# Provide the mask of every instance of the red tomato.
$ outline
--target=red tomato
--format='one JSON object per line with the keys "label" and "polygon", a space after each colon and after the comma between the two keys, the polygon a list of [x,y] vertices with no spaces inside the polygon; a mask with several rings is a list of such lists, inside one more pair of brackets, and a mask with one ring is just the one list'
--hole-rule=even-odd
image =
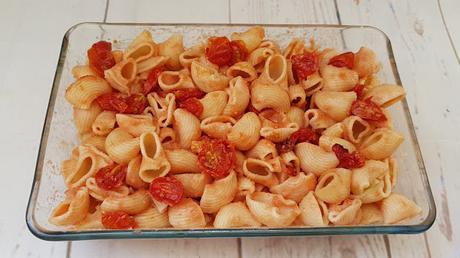
{"label": "red tomato", "polygon": [[356,151],[350,153],[344,148],[340,145],[339,144],[335,144],[332,148],[333,152],[337,155],[335,156],[340,160],[339,167],[350,169],[363,167],[365,163],[365,159]]}
{"label": "red tomato", "polygon": [[179,102],[179,107],[185,109],[197,117],[200,117],[203,111],[203,106],[201,102],[196,98],[190,98],[182,102]]}
{"label": "red tomato", "polygon": [[225,140],[219,139],[214,139],[204,138],[199,142],[198,153],[198,167],[205,173],[217,179],[225,177],[229,174],[235,162],[236,158],[235,149],[230,143]]}
{"label": "red tomato", "polygon": [[249,53],[246,47],[244,42],[240,40],[235,40],[230,42],[232,48],[233,54],[233,63],[242,62],[240,61],[245,61],[248,59]]}
{"label": "red tomato", "polygon": [[181,182],[176,179],[177,178],[171,177],[157,177],[151,182],[149,190],[150,193],[153,198],[161,202],[168,204],[169,206],[173,206],[178,203],[183,199],[184,192],[184,188]]}
{"label": "red tomato", "polygon": [[357,84],[353,89],[353,90],[356,94],[358,99],[361,99],[363,96],[363,91],[365,86],[362,84]]}
{"label": "red tomato", "polygon": [[117,112],[117,113],[134,114],[138,114],[142,113],[147,106],[147,99],[143,94],[139,93],[133,94],[128,96],[124,94],[116,92],[112,92],[99,96],[96,100],[99,105],[103,110]]}
{"label": "red tomato", "polygon": [[233,48],[231,43],[227,37],[210,37],[208,40],[208,46],[205,52],[207,59],[211,62],[219,66],[231,65],[233,61]]}
{"label": "red tomato", "polygon": [[299,81],[307,79],[308,76],[314,73],[318,70],[319,66],[319,58],[317,54],[315,53],[305,52],[307,53],[296,55],[291,56],[292,68],[296,77]]}
{"label": "red tomato", "polygon": [[352,52],[345,52],[330,59],[329,63],[327,64],[332,65],[338,67],[346,67],[349,69],[353,69],[354,63],[354,53]]}
{"label": "red tomato", "polygon": [[286,173],[291,176],[295,176],[297,175],[297,171],[295,167],[296,166],[293,166],[289,164],[287,165],[286,166]]}
{"label": "red tomato", "polygon": [[181,102],[186,100],[190,98],[197,98],[199,99],[206,95],[205,94],[204,92],[198,89],[194,88],[190,89],[179,89],[174,91],[174,93],[176,97],[176,101]]}
{"label": "red tomato", "polygon": [[92,46],[87,52],[89,64],[92,70],[96,72],[99,76],[104,77],[104,71],[114,66],[116,63],[112,53],[112,47],[110,42],[103,41],[99,41],[92,45]]}
{"label": "red tomato", "polygon": [[146,95],[151,92],[155,90],[158,85],[158,78],[163,71],[165,71],[165,68],[162,66],[160,66],[150,71],[147,80],[144,82],[143,87],[143,94]]}
{"label": "red tomato", "polygon": [[288,140],[276,144],[277,149],[280,154],[288,152],[293,150],[296,144],[300,142],[309,142],[317,145],[319,140],[319,135],[310,129],[308,128],[300,128],[300,129],[293,133]]}
{"label": "red tomato", "polygon": [[134,218],[134,217],[123,211],[116,211],[112,212],[104,212],[102,215],[101,221],[104,227],[108,229],[130,229],[135,227],[136,225]]}
{"label": "red tomato", "polygon": [[381,108],[369,98],[368,98],[364,100],[355,100],[352,104],[351,109],[351,113],[354,115],[361,117],[362,119],[382,122],[387,120]]}
{"label": "red tomato", "polygon": [[120,165],[114,164],[102,168],[95,174],[96,184],[101,188],[105,190],[113,190],[119,187],[124,183],[127,171],[127,166],[125,165]]}

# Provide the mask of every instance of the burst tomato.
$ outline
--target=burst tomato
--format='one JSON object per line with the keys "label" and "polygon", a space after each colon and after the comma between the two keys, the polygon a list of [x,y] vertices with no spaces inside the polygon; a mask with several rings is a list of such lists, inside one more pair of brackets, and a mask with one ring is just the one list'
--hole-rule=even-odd
{"label": "burst tomato", "polygon": [[345,52],[330,59],[329,63],[327,64],[337,67],[346,67],[349,69],[353,69],[354,63],[354,53],[352,52]]}
{"label": "burst tomato", "polygon": [[357,95],[357,99],[361,99],[362,98],[364,93],[363,94],[364,88],[365,86],[362,84],[357,84],[353,89],[353,90],[356,94]]}
{"label": "burst tomato", "polygon": [[179,107],[185,109],[197,117],[200,117],[203,111],[203,106],[201,102],[198,99],[194,98],[190,98],[182,102],[179,102]]}
{"label": "burst tomato", "polygon": [[340,145],[338,144],[334,144],[336,145],[333,145],[332,149],[339,161],[339,167],[350,169],[363,167],[365,162],[364,156],[363,158],[360,153],[356,151],[350,153],[344,148]]}
{"label": "burst tomato", "polygon": [[319,58],[317,54],[316,53],[306,52],[307,53],[296,55],[291,56],[292,68],[297,79],[299,81],[307,79],[308,76],[314,73],[318,70],[319,66]]}
{"label": "burst tomato", "polygon": [[134,217],[123,211],[116,211],[112,212],[104,212],[102,215],[101,221],[104,227],[108,229],[130,229],[135,227],[136,225],[134,218]]}
{"label": "burst tomato", "polygon": [[155,90],[158,86],[158,78],[163,71],[165,71],[165,68],[162,66],[160,66],[150,71],[146,81],[144,82],[142,91],[144,95],[146,95],[151,92]]}
{"label": "burst tomato", "polygon": [[158,177],[153,180],[150,185],[149,191],[152,197],[158,201],[168,204],[169,206],[173,206],[178,203],[183,199],[184,192],[184,188],[181,182],[175,178],[167,176],[169,177]]}
{"label": "burst tomato", "polygon": [[295,176],[297,175],[297,171],[295,167],[295,166],[289,164],[287,165],[286,166],[286,173],[291,176]]}
{"label": "burst tomato", "polygon": [[352,114],[360,117],[363,119],[373,121],[382,122],[387,120],[387,119],[380,106],[375,103],[370,99],[372,98],[368,98],[364,100],[359,100],[359,99],[354,101],[351,106],[351,112]]}
{"label": "burst tomato", "polygon": [[219,66],[223,66],[232,64],[233,58],[233,48],[231,43],[227,37],[210,37],[208,40],[208,46],[205,52],[207,59],[211,62]]}
{"label": "burst tomato", "polygon": [[317,145],[319,140],[319,135],[315,132],[308,128],[301,128],[295,132],[286,140],[280,143],[276,144],[277,149],[280,154],[288,152],[293,150],[296,144],[302,142],[309,142]]}
{"label": "burst tomato", "polygon": [[230,143],[225,140],[219,139],[215,139],[203,138],[197,145],[196,149],[195,149],[198,153],[198,167],[205,173],[217,179],[222,178],[227,176],[234,165],[236,158],[235,149]]}
{"label": "burst tomato", "polygon": [[104,71],[114,66],[116,63],[112,53],[112,47],[110,42],[103,41],[99,41],[92,45],[92,46],[87,52],[88,59],[90,68],[98,74],[99,76],[104,77]]}
{"label": "burst tomato", "polygon": [[120,165],[114,164],[101,168],[95,175],[96,184],[101,188],[105,190],[113,190],[119,187],[124,183],[127,171],[127,166],[125,165]]}
{"label": "burst tomato", "polygon": [[102,109],[107,111],[111,111],[119,113],[132,114],[138,114],[142,113],[147,106],[147,99],[143,94],[139,93],[133,94],[129,96],[121,93],[113,92],[102,95],[96,99],[97,102]]}
{"label": "burst tomato", "polygon": [[176,97],[176,101],[181,102],[186,100],[190,98],[195,98],[199,99],[206,95],[205,94],[203,91],[202,91],[198,89],[194,88],[190,89],[179,89],[174,91],[174,93]]}

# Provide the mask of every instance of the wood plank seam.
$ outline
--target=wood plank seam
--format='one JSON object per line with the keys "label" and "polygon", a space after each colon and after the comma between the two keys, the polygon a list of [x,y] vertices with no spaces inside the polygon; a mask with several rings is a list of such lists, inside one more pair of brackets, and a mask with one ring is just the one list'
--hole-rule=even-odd
{"label": "wood plank seam", "polygon": [[110,3],[110,0],[106,0],[105,10],[104,15],[103,22],[106,22],[107,20],[107,16]]}
{"label": "wood plank seam", "polygon": [[448,37],[450,46],[452,47],[454,53],[458,64],[460,64],[460,58],[455,46],[450,32],[445,20],[444,14],[442,10],[442,7],[440,1],[441,0],[437,0],[438,9],[440,13],[443,24],[444,27]]}

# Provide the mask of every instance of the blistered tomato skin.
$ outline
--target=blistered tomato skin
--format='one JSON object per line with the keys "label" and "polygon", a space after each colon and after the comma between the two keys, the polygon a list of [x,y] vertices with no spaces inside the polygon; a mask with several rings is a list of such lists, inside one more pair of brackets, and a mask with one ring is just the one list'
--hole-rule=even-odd
{"label": "blistered tomato skin", "polygon": [[335,56],[332,58],[330,60],[328,64],[337,67],[346,67],[349,69],[353,69],[354,63],[354,53],[352,52],[348,52]]}
{"label": "blistered tomato skin", "polygon": [[109,212],[104,212],[102,215],[101,221],[104,228],[109,229],[131,229],[136,227],[136,222],[134,221],[134,217],[123,211],[113,211]]}
{"label": "blistered tomato skin", "polygon": [[364,93],[364,89],[365,85],[361,84],[357,84],[353,89],[353,90],[356,94],[357,95],[357,99],[362,99]]}
{"label": "blistered tomato skin", "polygon": [[315,132],[308,128],[300,128],[300,129],[293,133],[290,137],[290,138],[283,142],[279,143],[276,144],[277,149],[280,154],[288,152],[293,150],[296,144],[302,142],[309,142],[317,145],[319,140],[319,135]]}
{"label": "blistered tomato skin", "polygon": [[208,39],[208,45],[205,52],[207,59],[212,63],[220,67],[225,66],[230,66],[238,62],[247,60],[249,53],[243,41],[239,40],[231,41],[226,37],[212,37]]}
{"label": "blistered tomato skin", "polygon": [[225,140],[219,139],[215,139],[203,138],[198,148],[198,166],[202,172],[207,174],[216,179],[224,178],[229,174],[234,165],[236,158],[235,150],[233,146]]}
{"label": "blistered tomato skin", "polygon": [[296,77],[298,81],[306,80],[308,76],[316,72],[319,68],[319,58],[317,54],[309,52],[305,52],[304,54],[295,55],[291,56],[292,68]]}
{"label": "blistered tomato skin", "polygon": [[127,166],[125,165],[121,165],[113,164],[100,169],[95,175],[96,184],[101,188],[108,191],[116,189],[123,185],[126,176],[127,170]]}
{"label": "blistered tomato skin", "polygon": [[198,89],[194,88],[190,89],[179,89],[174,91],[174,93],[176,97],[176,101],[182,102],[190,98],[195,98],[199,99],[205,96],[205,93],[202,91]]}
{"label": "blistered tomato skin", "polygon": [[368,99],[362,100],[358,99],[353,102],[351,108],[351,113],[354,115],[358,116],[363,119],[373,121],[379,122],[383,122],[387,120],[387,119],[380,106],[371,100],[371,98],[366,98]]}
{"label": "blistered tomato skin", "polygon": [[195,98],[190,98],[182,102],[179,102],[179,107],[185,109],[194,115],[198,118],[200,117],[203,112],[203,106],[199,100]]}
{"label": "blistered tomato skin", "polygon": [[104,77],[104,71],[113,67],[116,63],[112,53],[112,47],[110,42],[103,41],[99,41],[92,45],[92,46],[87,52],[88,60],[90,68],[97,73],[100,77]]}
{"label": "blistered tomato skin", "polygon": [[158,87],[158,77],[159,77],[161,73],[165,71],[165,68],[162,66],[160,66],[150,71],[146,81],[144,82],[142,91],[144,95],[146,95],[151,92],[156,90]]}
{"label": "blistered tomato skin", "polygon": [[153,180],[150,185],[149,191],[151,195],[155,200],[165,203],[170,206],[173,206],[178,203],[183,199],[184,193],[184,188],[181,182],[176,179],[177,178],[166,176],[168,177],[158,177]]}
{"label": "blistered tomato skin", "polygon": [[121,93],[113,92],[102,95],[95,100],[103,110],[110,111],[118,113],[131,114],[141,114],[147,106],[148,104],[146,97],[140,93],[133,94],[129,96]]}
{"label": "blistered tomato skin", "polygon": [[365,163],[365,159],[364,158],[359,152],[355,151],[351,153],[350,153],[340,145],[339,144],[335,144],[332,148],[332,149],[339,161],[340,162],[338,167],[340,167],[348,169],[358,168],[363,167]]}

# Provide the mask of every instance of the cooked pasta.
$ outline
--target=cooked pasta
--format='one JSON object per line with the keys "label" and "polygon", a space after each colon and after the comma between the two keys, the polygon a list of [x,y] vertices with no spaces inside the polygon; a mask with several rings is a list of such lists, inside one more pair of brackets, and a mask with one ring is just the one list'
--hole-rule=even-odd
{"label": "cooked pasta", "polygon": [[331,48],[322,49],[311,39],[307,45],[302,38],[291,39],[287,46],[266,37],[264,28],[257,26],[225,36],[215,36],[190,45],[182,34],[161,35],[163,42],[154,42],[157,32],[145,30],[122,48],[124,41],[117,42],[115,50],[110,42],[98,41],[88,51],[88,61],[70,70],[74,80],[65,91],[65,98],[72,106],[74,124],[80,143],[62,163],[61,170],[67,190],[64,199],[50,212],[49,223],[75,230],[162,230],[166,228],[189,229],[271,227],[314,227],[401,223],[416,216],[422,211],[414,202],[395,192],[399,172],[397,161],[393,156],[405,138],[394,130],[392,117],[387,108],[404,98],[406,94],[402,86],[381,82],[378,77],[380,66],[377,54],[364,46],[355,53]]}

